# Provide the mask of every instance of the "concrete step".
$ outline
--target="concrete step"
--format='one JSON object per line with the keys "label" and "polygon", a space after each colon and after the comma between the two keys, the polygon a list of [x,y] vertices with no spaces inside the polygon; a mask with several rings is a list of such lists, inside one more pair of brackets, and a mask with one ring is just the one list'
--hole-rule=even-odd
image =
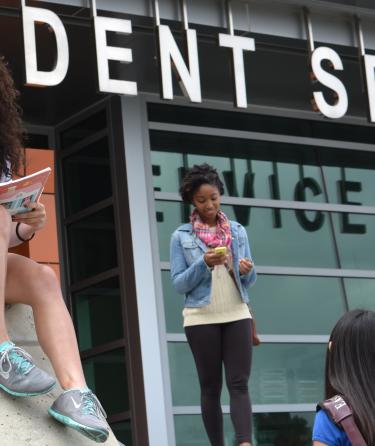
{"label": "concrete step", "polygon": [[[0,396],[0,446],[92,446],[96,443],[70,428],[66,427],[49,416],[47,410],[61,392],[61,388],[57,385],[51,392],[43,396],[22,398],[15,398],[1,391]],[[16,305],[6,309],[6,320],[11,340],[31,354],[37,366],[54,375],[50,362],[37,343],[31,308],[23,305]],[[112,432],[104,446],[118,446],[119,444]]]}

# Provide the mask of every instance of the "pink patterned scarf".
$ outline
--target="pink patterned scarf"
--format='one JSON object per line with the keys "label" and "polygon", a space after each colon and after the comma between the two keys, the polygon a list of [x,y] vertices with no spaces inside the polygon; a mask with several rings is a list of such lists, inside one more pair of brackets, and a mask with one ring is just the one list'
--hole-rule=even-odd
{"label": "pink patterned scarf", "polygon": [[190,217],[191,222],[193,226],[193,230],[199,239],[200,238],[208,247],[212,247],[225,246],[230,247],[232,239],[229,219],[227,217],[224,212],[218,211],[217,215],[216,230],[215,232],[211,231],[209,225],[204,223],[201,219],[197,210],[194,209]]}

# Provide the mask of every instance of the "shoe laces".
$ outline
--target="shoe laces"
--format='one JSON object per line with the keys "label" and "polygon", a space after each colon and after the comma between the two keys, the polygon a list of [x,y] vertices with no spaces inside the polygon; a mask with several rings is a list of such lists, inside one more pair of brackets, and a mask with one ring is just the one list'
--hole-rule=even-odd
{"label": "shoe laces", "polygon": [[83,393],[82,398],[83,410],[82,408],[83,413],[87,414],[88,415],[92,415],[98,418],[107,418],[107,415],[104,409],[96,396],[93,392],[89,391]]}
{"label": "shoe laces", "polygon": [[[16,366],[16,372],[25,375],[29,373],[35,366],[32,361],[32,357],[26,352],[21,348],[17,347],[11,344],[9,347],[3,350],[0,354],[0,371],[3,373],[7,373],[11,372],[14,366]],[[4,365],[7,364],[8,366],[4,371]]]}

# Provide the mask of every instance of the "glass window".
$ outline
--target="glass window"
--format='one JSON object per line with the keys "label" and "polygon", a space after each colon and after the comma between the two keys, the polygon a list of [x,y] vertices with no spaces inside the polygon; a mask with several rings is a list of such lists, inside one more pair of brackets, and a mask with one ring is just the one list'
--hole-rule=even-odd
{"label": "glass window", "polygon": [[311,446],[312,430],[316,413],[289,413],[260,413],[254,414],[254,445],[259,446]]}
{"label": "glass window", "polygon": [[97,395],[108,415],[118,414],[119,413],[129,411],[129,405],[128,384],[124,352],[123,348],[90,358],[83,361],[83,367],[88,387]]}
{"label": "glass window", "polygon": [[[326,345],[322,344],[263,344],[259,349],[255,348],[253,354],[253,362],[250,383],[250,393],[253,404],[279,404],[316,403],[322,399],[324,386],[324,366]],[[198,378],[192,354],[187,343],[178,343],[170,342],[168,345],[172,388],[173,405],[180,406],[200,406],[200,395]],[[228,392],[224,390],[222,397],[222,404],[229,404]]]}
{"label": "glass window", "polygon": [[112,422],[111,427],[115,435],[117,440],[121,441],[124,445],[128,446],[132,446],[133,444],[131,429],[131,422],[129,421],[122,421],[124,422],[117,423],[113,423]]}
{"label": "glass window", "polygon": [[[257,329],[261,334],[328,335],[336,322],[345,310],[342,286],[340,279],[319,277],[301,276],[291,276],[265,275],[259,274],[256,285],[249,290],[251,304],[257,323]],[[172,286],[169,271],[162,271],[162,279],[167,333],[183,333],[183,320],[182,313],[184,302],[184,297],[176,292]],[[375,279],[372,285],[374,287],[372,295],[375,304]],[[320,310],[324,307],[325,311]]]}
{"label": "glass window", "polygon": [[[230,219],[238,221],[244,225],[247,230],[251,245],[252,254],[256,264],[261,265],[271,265],[326,268],[337,268],[337,262],[331,230],[327,213],[323,212],[284,210],[223,205],[222,209]],[[160,256],[161,261],[169,261],[169,246],[171,234],[183,221],[188,222],[188,215],[184,215],[184,208],[181,203],[156,201],[159,238]]]}
{"label": "glass window", "polygon": [[92,348],[102,344],[122,338],[124,336],[123,329],[121,300],[118,277],[116,277],[96,285],[73,294],[75,320],[80,350],[84,350]]}
{"label": "glass window", "polygon": [[349,309],[354,309],[358,308],[371,310],[375,312],[375,279],[356,279],[352,278],[350,279],[344,279],[344,282],[348,301]]}
{"label": "glass window", "polygon": [[115,229],[113,211],[113,207],[109,207],[102,210],[68,226],[68,236],[70,259],[70,266],[72,281],[74,282],[113,268],[117,266],[117,254]]}
{"label": "glass window", "polygon": [[108,142],[107,138],[105,137],[86,146],[82,149],[63,159],[62,163],[63,167],[63,179],[65,210],[67,216],[72,214],[109,197],[112,195],[112,189]]}
{"label": "glass window", "polygon": [[[264,141],[242,140],[194,135],[184,135],[183,141],[177,140],[168,141],[172,148],[171,150],[161,151],[156,150],[152,151],[153,179],[155,190],[165,192],[178,192],[185,170],[196,164],[207,163],[215,167],[218,171],[224,186],[224,194],[237,197],[248,197],[268,199],[297,200],[303,200],[315,202],[326,202],[321,172],[316,161],[316,149]],[[180,142],[186,144],[192,140],[186,154],[184,148],[180,147]]]}
{"label": "glass window", "polygon": [[[311,446],[312,429],[315,417],[315,413],[287,413],[255,413],[253,417],[253,442],[254,446]],[[208,440],[203,424],[201,415],[177,415],[174,417],[175,422],[176,446],[207,446]],[[230,419],[230,415],[226,414],[224,417],[224,442],[225,446],[232,446],[236,444],[234,430]]]}
{"label": "glass window", "polygon": [[162,279],[164,302],[165,313],[166,327],[167,333],[183,333],[183,321],[182,312],[184,304],[184,296],[177,293],[174,289],[172,285],[170,275],[170,271],[162,271]]}
{"label": "glass window", "polygon": [[332,216],[341,264],[342,269],[356,269],[371,270],[375,269],[375,257],[372,249],[375,245],[375,215],[353,214],[343,214],[334,213]]}
{"label": "glass window", "polygon": [[87,137],[107,127],[107,121],[106,110],[104,109],[97,113],[90,116],[65,130],[61,134],[61,145],[63,149],[70,147],[75,144]]}
{"label": "glass window", "polygon": [[343,292],[340,279],[319,277],[299,276],[258,275],[256,285],[250,291],[250,300],[257,323],[257,329],[261,334],[329,335],[338,318],[345,312]]}

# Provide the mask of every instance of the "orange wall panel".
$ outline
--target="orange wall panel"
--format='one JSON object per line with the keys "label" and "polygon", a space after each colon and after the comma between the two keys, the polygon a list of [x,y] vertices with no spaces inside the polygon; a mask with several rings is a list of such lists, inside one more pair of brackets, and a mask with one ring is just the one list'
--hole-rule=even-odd
{"label": "orange wall panel", "polygon": [[30,149],[25,149],[26,171],[26,175],[30,174],[43,169],[47,167],[51,167],[52,171],[44,189],[44,193],[54,193],[54,180],[55,182],[54,173],[54,150],[36,149]]}
{"label": "orange wall panel", "polygon": [[42,194],[40,201],[46,206],[47,222],[45,227],[35,235],[35,236],[29,243],[30,258],[38,262],[47,263],[59,263],[57,232],[55,204],[55,196],[50,194]]}
{"label": "orange wall panel", "polygon": [[60,281],[60,268],[59,264],[46,264],[52,269],[53,269],[59,281]]}

